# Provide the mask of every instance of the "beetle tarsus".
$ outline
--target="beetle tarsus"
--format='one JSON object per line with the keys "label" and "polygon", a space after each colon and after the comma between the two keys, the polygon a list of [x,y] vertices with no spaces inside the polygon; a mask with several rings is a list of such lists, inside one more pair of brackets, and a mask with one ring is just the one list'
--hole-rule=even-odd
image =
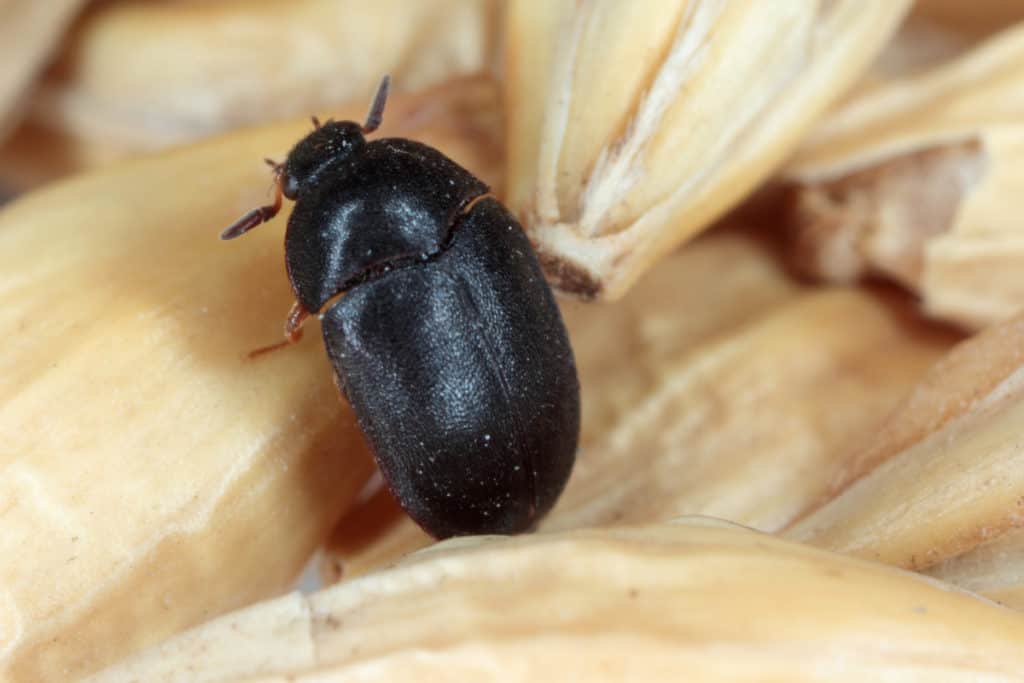
{"label": "beetle tarsus", "polygon": [[310,314],[299,302],[295,302],[290,309],[285,322],[285,337],[288,343],[296,343],[302,338],[302,326]]}
{"label": "beetle tarsus", "polygon": [[247,356],[252,359],[270,352],[290,346],[300,341],[303,335],[302,325],[311,314],[296,301],[290,309],[285,322],[284,333],[284,340],[280,342],[253,350]]}

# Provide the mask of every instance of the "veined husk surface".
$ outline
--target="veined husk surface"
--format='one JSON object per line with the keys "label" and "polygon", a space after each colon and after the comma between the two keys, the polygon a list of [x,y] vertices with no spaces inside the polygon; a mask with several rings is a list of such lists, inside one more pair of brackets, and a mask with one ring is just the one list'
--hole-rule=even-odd
{"label": "veined husk surface", "polygon": [[[18,200],[0,213],[0,335],[5,339],[0,373],[0,681],[24,683],[73,680],[209,617],[285,590],[374,469],[350,413],[339,397],[314,323],[304,343],[251,361],[246,352],[277,340],[292,297],[283,265],[282,235],[286,214],[239,242],[223,243],[218,232],[248,209],[266,202],[271,179],[262,157],[282,155],[311,125],[301,121],[246,133],[74,179]],[[386,132],[409,135],[438,146],[488,179],[497,165],[494,90],[487,82],[471,81],[418,98],[395,97],[389,106]],[[367,107],[362,103],[336,115],[361,120]]]}
{"label": "veined husk surface", "polygon": [[189,683],[436,680],[440,681],[685,680],[692,681],[1017,681],[1024,666],[1024,616],[917,575],[780,540],[732,525],[690,518],[679,523],[541,534],[505,539],[471,538],[449,541],[405,560],[398,566],[306,596],[293,594],[229,615],[180,636],[90,679],[90,683],[125,683],[139,680]]}
{"label": "veined husk surface", "polygon": [[935,575],[1024,610],[1024,581],[1019,560],[1024,553],[1024,444],[1021,440],[1021,425],[1024,420],[1024,317],[1019,317],[992,327],[957,346],[935,366],[872,438],[850,453],[823,496],[825,502],[787,529],[785,535],[791,539]]}
{"label": "veined husk surface", "polygon": [[820,114],[861,75],[896,28],[909,2],[886,2],[791,0],[752,2],[745,0],[663,0],[633,4],[608,0],[534,2],[514,0],[507,5],[504,72],[509,203],[523,218],[553,281],[566,291],[588,298],[617,299],[659,258],[719,217],[777,168]]}
{"label": "veined husk surface", "polygon": [[[792,202],[787,221],[793,239],[795,259],[809,273],[843,283],[874,274],[893,279],[919,293],[927,313],[976,329],[1014,314],[1024,306],[1024,286],[1018,272],[1024,260],[1024,236],[1018,219],[1024,164],[1024,106],[1024,23],[1001,24],[1024,16],[1022,3],[1003,3],[1002,11],[985,24],[987,3],[947,4],[934,16],[926,4],[897,37],[867,83],[815,128],[783,175],[790,185]],[[955,20],[963,14],[962,28]]]}
{"label": "veined husk surface", "polygon": [[493,61],[498,31],[498,6],[494,0],[381,0],[369,3],[362,0],[261,0],[146,2],[118,0],[96,4],[76,25],[52,69],[41,79],[31,99],[24,104],[29,119],[0,151],[0,179],[22,189],[50,178],[154,149],[181,144],[243,126],[313,115],[327,116],[336,106],[363,98],[368,102],[383,75],[390,74],[395,92],[417,92],[452,78],[484,72]]}
{"label": "veined husk surface", "polygon": [[4,64],[0,72],[0,141],[4,138],[25,112],[28,95],[37,77],[57,51],[65,32],[78,11],[86,4],[86,0],[50,0],[46,3],[33,0],[0,0],[0,16],[4,17],[0,25],[0,63]]}

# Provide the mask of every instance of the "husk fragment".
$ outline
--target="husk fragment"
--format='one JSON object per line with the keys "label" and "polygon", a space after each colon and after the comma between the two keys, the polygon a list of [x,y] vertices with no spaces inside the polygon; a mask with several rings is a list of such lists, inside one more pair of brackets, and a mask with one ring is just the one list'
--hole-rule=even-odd
{"label": "husk fragment", "polygon": [[990,541],[980,544],[971,550],[931,567],[925,573],[947,582],[984,595],[991,599],[1018,610],[1024,610],[1024,528],[1017,527],[1007,530]]}
{"label": "husk fragment", "polygon": [[553,280],[564,290],[583,297],[618,298],[657,260],[733,206],[781,164],[816,118],[863,72],[896,28],[909,2],[885,2],[788,0],[765,3],[725,0],[662,0],[658,2],[624,3],[611,0],[539,2],[512,1],[507,6],[504,75],[510,205],[523,217]]}
{"label": "husk fragment", "polygon": [[0,140],[2,140],[25,112],[27,101],[27,95],[36,79],[56,50],[67,28],[86,0],[49,0],[45,3],[34,0],[0,0],[0,62],[3,66],[0,70]]}
{"label": "husk fragment", "polygon": [[91,679],[91,683],[145,681],[220,683],[232,681],[555,680],[822,681],[1015,680],[1024,666],[1024,619],[1017,613],[916,575],[787,542],[730,525],[700,519],[671,524],[539,534],[515,538],[450,541],[386,570],[306,596],[294,594],[229,615],[175,638]]}
{"label": "husk fragment", "polygon": [[[989,34],[967,21],[961,41],[951,22],[942,26],[941,35],[950,44],[923,62],[891,70],[870,82],[816,127],[784,174],[792,195],[787,228],[794,237],[796,262],[807,272],[834,281],[848,282],[871,274],[892,278],[920,294],[926,312],[975,329],[1010,316],[1024,307],[1024,287],[1018,273],[1024,260],[1024,234],[1020,227],[1018,206],[1024,174],[1024,106],[1024,22]],[[911,53],[916,42],[927,42],[918,28],[928,17],[910,23],[894,44]]]}
{"label": "husk fragment", "polygon": [[1024,20],[1024,3],[1020,0],[974,0],[968,4],[961,0],[916,0],[910,19],[914,24],[907,27],[914,31],[923,26],[930,26],[934,30],[943,32],[950,42],[956,41],[968,45],[988,37],[1019,21]]}
{"label": "husk fragment", "polygon": [[[337,393],[315,323],[302,344],[250,360],[246,352],[277,340],[292,297],[283,265],[282,237],[287,210],[272,223],[235,244],[218,240],[219,231],[245,211],[266,201],[270,178],[262,157],[279,156],[310,128],[305,120],[221,138],[214,142],[80,177],[16,201],[0,214],[0,335],[6,340],[0,366],[0,681],[33,683],[72,680],[201,621],[286,588],[372,473],[372,466],[350,414]],[[396,97],[389,105],[384,132],[410,135],[435,144],[486,178],[495,177],[495,93],[487,82],[473,81],[420,98]],[[361,120],[367,108],[363,102],[336,114]]]}
{"label": "husk fragment", "polygon": [[[37,177],[61,174],[65,146],[81,150],[74,159],[85,164],[186,142],[237,127],[315,114],[324,117],[333,108],[348,101],[369,101],[383,74],[391,74],[395,92],[415,92],[452,78],[477,73],[491,65],[497,34],[497,8],[494,0],[380,0],[370,3],[359,0],[266,0],[147,2],[116,0],[98,5],[80,21],[56,64],[41,83],[31,103],[30,123],[17,135],[36,140],[36,154],[19,154],[18,148],[0,155],[6,176],[22,187]],[[53,140],[38,149],[38,139]]]}
{"label": "husk fragment", "polygon": [[847,467],[839,472],[823,505],[785,531],[788,538],[910,569],[924,570],[997,599],[1012,599],[1011,603],[1022,607],[1019,556],[1024,550],[1024,447],[1020,437],[1024,416],[1024,316],[986,330],[960,345],[934,367],[867,446],[849,458]]}

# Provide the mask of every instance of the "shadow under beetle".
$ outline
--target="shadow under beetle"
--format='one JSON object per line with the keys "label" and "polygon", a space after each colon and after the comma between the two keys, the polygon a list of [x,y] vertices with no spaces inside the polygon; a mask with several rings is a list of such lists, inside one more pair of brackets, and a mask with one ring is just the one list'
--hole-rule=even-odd
{"label": "shadow under beetle", "polygon": [[266,350],[297,342],[306,317],[319,312],[324,340],[340,390],[350,402],[386,482],[409,515],[434,537],[529,531],[555,503],[571,473],[579,434],[579,388],[574,359],[562,318],[525,233],[511,213],[488,194],[487,185],[430,146],[403,138],[364,139],[380,125],[388,88],[388,78],[383,79],[365,123],[326,121],[294,146],[283,165],[272,163],[276,182],[276,202],[249,212],[220,235],[231,240],[277,215],[283,197],[296,201],[284,237],[287,271],[296,299],[285,324],[285,341]]}

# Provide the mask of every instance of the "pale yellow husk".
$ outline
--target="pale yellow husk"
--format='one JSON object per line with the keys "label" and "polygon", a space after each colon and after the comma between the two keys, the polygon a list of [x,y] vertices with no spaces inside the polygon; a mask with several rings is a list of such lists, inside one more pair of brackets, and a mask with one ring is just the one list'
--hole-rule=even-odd
{"label": "pale yellow husk", "polygon": [[[310,128],[306,121],[221,138],[216,142],[81,177],[20,200],[0,213],[0,332],[0,548],[0,681],[26,683],[72,680],[205,619],[285,589],[371,474],[372,466],[350,414],[338,395],[315,323],[302,344],[253,360],[245,356],[249,350],[277,341],[291,297],[283,262],[282,234],[287,213],[236,243],[219,241],[220,230],[250,208],[267,201],[271,177],[261,158],[281,155]],[[407,134],[441,147],[488,179],[495,174],[494,90],[485,82],[467,82],[429,96],[433,114],[424,114],[424,100],[396,97],[387,111],[387,131]],[[367,107],[362,103],[337,115],[361,120]]]}
{"label": "pale yellow husk", "polygon": [[960,0],[916,0],[911,17],[916,26],[909,27],[913,30],[928,30],[942,34],[946,43],[971,44],[1005,28],[1018,21],[1024,20],[1024,2],[1020,0],[974,0],[967,2]]}
{"label": "pale yellow husk", "polygon": [[438,84],[447,78],[479,72],[490,63],[497,31],[497,9],[494,0],[374,0],[320,0],[147,3],[119,0],[101,5],[81,22],[55,69],[41,84],[33,105],[33,119],[77,137],[129,149],[150,148],[183,142],[241,125],[313,114],[326,115],[330,107],[362,97],[368,101],[382,76],[390,72],[396,91],[413,91]]}
{"label": "pale yellow husk", "polygon": [[[978,38],[969,23],[961,41],[952,22],[942,25],[941,35],[947,47],[903,74],[898,69],[864,88],[816,128],[784,174],[794,186],[796,211],[790,216],[790,229],[798,234],[798,259],[807,270],[833,280],[847,281],[871,274],[890,276],[918,292],[928,313],[976,328],[1008,317],[1024,307],[1024,285],[1019,275],[1024,258],[1024,241],[1019,210],[1024,164],[1024,23]],[[907,52],[923,41],[924,33],[907,29],[895,42]]]}
{"label": "pale yellow husk", "polygon": [[34,0],[0,0],[0,62],[3,66],[0,70],[0,139],[4,138],[25,112],[27,105],[27,97],[37,77],[57,50],[67,28],[86,0],[49,0],[45,3]]}
{"label": "pale yellow husk", "polygon": [[665,0],[630,4],[613,0],[537,2],[513,0],[507,7],[504,72],[510,205],[524,218],[552,278],[564,289],[584,297],[618,298],[658,259],[731,207],[774,171],[824,109],[858,78],[895,30],[909,3],[895,0],[887,2],[791,0],[752,3],[747,0]]}
{"label": "pale yellow husk", "polygon": [[1019,317],[965,341],[937,364],[866,448],[849,458],[824,498],[829,501],[787,530],[786,537],[826,548],[913,569],[924,570],[1024,609],[1024,585],[1018,560],[1024,549],[1024,446],[1020,436],[1024,418],[1024,318]]}
{"label": "pale yellow husk", "polygon": [[237,681],[389,681],[401,680],[476,681],[650,680],[725,681],[1015,681],[1024,669],[1024,616],[923,577],[786,542],[732,525],[687,519],[679,523],[534,535],[510,539],[470,539],[444,544],[396,567],[307,596],[294,594],[232,614],[173,639],[90,680],[94,683],[151,681],[207,683]]}
{"label": "pale yellow husk", "polygon": [[1003,604],[1018,610],[1024,610],[1024,527],[1018,526],[997,535],[993,540],[982,543],[972,550],[938,564],[927,570],[927,574],[986,596]]}
{"label": "pale yellow husk", "polygon": [[358,0],[234,0],[230,2],[144,2],[117,0],[98,4],[79,21],[56,64],[42,80],[32,99],[24,103],[29,116],[0,149],[0,184],[22,192],[45,182],[151,150],[184,143],[242,126],[314,114],[324,118],[342,102],[369,100],[383,75],[390,73],[395,92],[414,92],[490,68],[497,50],[500,10],[495,0],[385,0],[369,3]]}

